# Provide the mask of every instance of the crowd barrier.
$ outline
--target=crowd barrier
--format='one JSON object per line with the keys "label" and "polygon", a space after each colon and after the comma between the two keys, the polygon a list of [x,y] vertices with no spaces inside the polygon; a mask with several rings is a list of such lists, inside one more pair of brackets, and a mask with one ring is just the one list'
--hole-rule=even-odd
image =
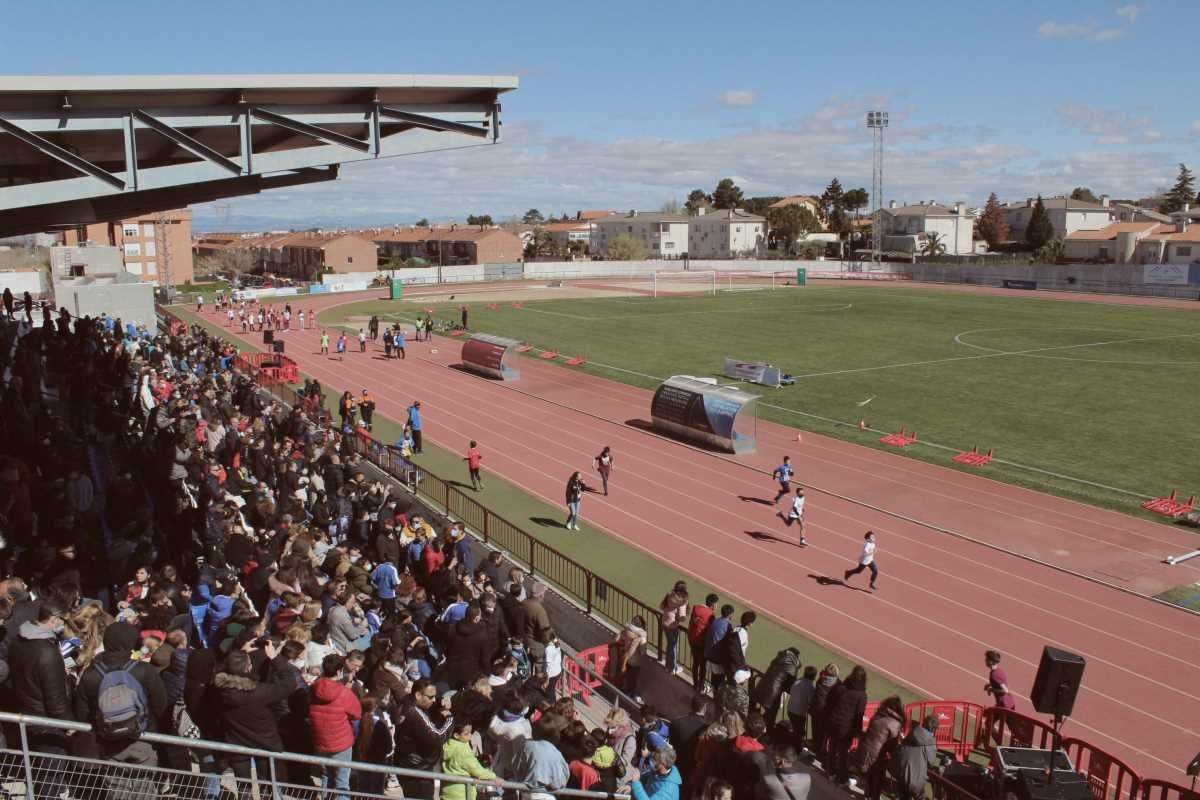
{"label": "crowd barrier", "polygon": [[[529,570],[574,599],[587,613],[604,619],[620,629],[636,614],[646,620],[649,646],[657,656],[665,653],[666,635],[660,611],[595,574],[565,554],[541,542],[514,523],[492,511],[454,484],[403,458],[396,448],[382,444],[361,427],[351,439],[353,449],[449,516],[464,522],[477,537],[526,564]],[[1005,709],[957,700],[927,700],[907,705],[906,717],[910,725],[919,723],[929,712],[937,714],[941,723],[936,738],[939,749],[950,751],[961,761],[978,752],[990,753],[995,746],[1052,748],[1055,732],[1048,722]],[[1160,779],[1143,779],[1125,762],[1080,739],[1065,738],[1061,741],[1077,770],[1087,775],[1096,800],[1200,800],[1200,795],[1180,784]],[[578,653],[575,666],[565,665],[568,685],[583,696],[602,687],[608,653],[606,644]],[[304,397],[286,383],[263,384],[263,389],[288,405],[305,404]],[[681,633],[677,661],[690,675],[691,649]],[[161,325],[169,331],[182,321],[170,311],[160,308]],[[978,800],[950,783],[949,796],[964,800]],[[871,703],[863,719],[864,729],[879,704]],[[762,677],[761,671],[753,670],[752,682]]]}

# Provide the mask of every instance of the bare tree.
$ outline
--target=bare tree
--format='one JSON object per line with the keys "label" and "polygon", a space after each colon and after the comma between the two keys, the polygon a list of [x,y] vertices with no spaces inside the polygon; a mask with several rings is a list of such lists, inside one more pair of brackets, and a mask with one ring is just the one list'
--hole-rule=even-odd
{"label": "bare tree", "polygon": [[250,250],[243,248],[231,247],[219,251],[212,255],[198,257],[195,262],[195,274],[200,275],[210,275],[225,274],[230,276],[243,274],[252,271],[254,267],[254,263]]}

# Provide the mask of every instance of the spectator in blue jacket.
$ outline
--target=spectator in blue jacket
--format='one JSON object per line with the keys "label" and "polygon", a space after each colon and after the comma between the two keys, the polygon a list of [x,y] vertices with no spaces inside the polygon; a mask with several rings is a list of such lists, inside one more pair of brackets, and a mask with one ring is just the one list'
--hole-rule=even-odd
{"label": "spectator in blue jacket", "polygon": [[407,409],[410,428],[411,428],[413,441],[413,452],[418,454],[423,452],[422,445],[422,430],[421,405],[419,401],[414,401],[412,405]]}
{"label": "spectator in blue jacket", "polygon": [[704,654],[712,677],[712,685],[714,693],[723,684],[725,677],[720,645],[721,641],[733,628],[732,618],[735,609],[732,605],[726,604],[721,607],[720,616],[709,625],[706,633]]}
{"label": "spectator in blue jacket", "polygon": [[638,776],[629,786],[634,800],[679,800],[682,783],[682,779],[675,764],[676,754],[672,747],[666,746],[654,752],[654,769],[649,773]]}

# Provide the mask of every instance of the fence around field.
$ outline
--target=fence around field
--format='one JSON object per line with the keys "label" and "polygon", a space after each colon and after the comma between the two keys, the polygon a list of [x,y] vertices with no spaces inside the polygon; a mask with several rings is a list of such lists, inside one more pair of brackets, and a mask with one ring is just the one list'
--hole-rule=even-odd
{"label": "fence around field", "polygon": [[[503,550],[579,604],[589,614],[602,618],[621,628],[636,614],[647,622],[648,642],[657,656],[665,653],[666,635],[660,611],[594,573],[565,554],[544,543],[484,505],[453,483],[402,457],[396,448],[380,443],[361,427],[351,439],[351,447],[358,453],[450,517],[463,521],[470,531],[488,545]],[[961,761],[978,752],[990,753],[996,746],[1047,748],[1053,747],[1053,728],[1047,722],[1002,708],[952,700],[926,700],[906,706],[908,724],[917,724],[929,713],[937,714],[940,724],[936,739],[939,749],[950,751]],[[1200,800],[1200,795],[1175,782],[1156,779],[1145,780],[1120,759],[1076,738],[1064,738],[1061,743],[1077,770],[1087,775],[1096,800]],[[579,652],[574,668],[576,685],[603,676],[607,647],[602,646]],[[267,383],[261,388],[288,405],[304,404],[304,397],[285,383]],[[691,650],[682,631],[677,656],[686,674],[690,674]],[[184,323],[171,312],[160,308],[164,329],[175,330]],[[954,796],[962,800],[974,800],[969,794],[955,787]],[[865,727],[877,704],[871,704],[863,721]],[[752,683],[763,675],[753,669]]]}

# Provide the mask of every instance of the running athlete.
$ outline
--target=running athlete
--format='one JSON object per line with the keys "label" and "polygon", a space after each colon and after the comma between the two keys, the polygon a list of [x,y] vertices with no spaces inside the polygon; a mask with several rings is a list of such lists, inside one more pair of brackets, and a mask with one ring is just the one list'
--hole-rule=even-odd
{"label": "running athlete", "polygon": [[790,483],[794,472],[790,462],[790,456],[784,455],[782,464],[775,469],[772,473],[772,477],[778,481],[779,485],[779,490],[774,499],[774,504],[778,505],[780,499],[791,493]]}
{"label": "running athlete", "polygon": [[879,570],[875,562],[876,543],[875,536],[871,530],[865,533],[863,548],[856,567],[844,572],[844,582],[853,576],[859,574],[865,570],[869,570],[871,574],[869,585],[869,590],[875,592]]}
{"label": "running athlete", "polygon": [[793,523],[798,523],[800,536],[799,541],[799,545],[803,547],[808,545],[804,536],[804,517],[805,499],[803,487],[797,487],[789,513],[785,517],[780,511],[779,515],[784,521],[786,525],[790,528]]}
{"label": "running athlete", "polygon": [[344,360],[344,356],[346,349],[347,340],[344,332],[341,332],[336,342],[336,349],[339,360]]}

